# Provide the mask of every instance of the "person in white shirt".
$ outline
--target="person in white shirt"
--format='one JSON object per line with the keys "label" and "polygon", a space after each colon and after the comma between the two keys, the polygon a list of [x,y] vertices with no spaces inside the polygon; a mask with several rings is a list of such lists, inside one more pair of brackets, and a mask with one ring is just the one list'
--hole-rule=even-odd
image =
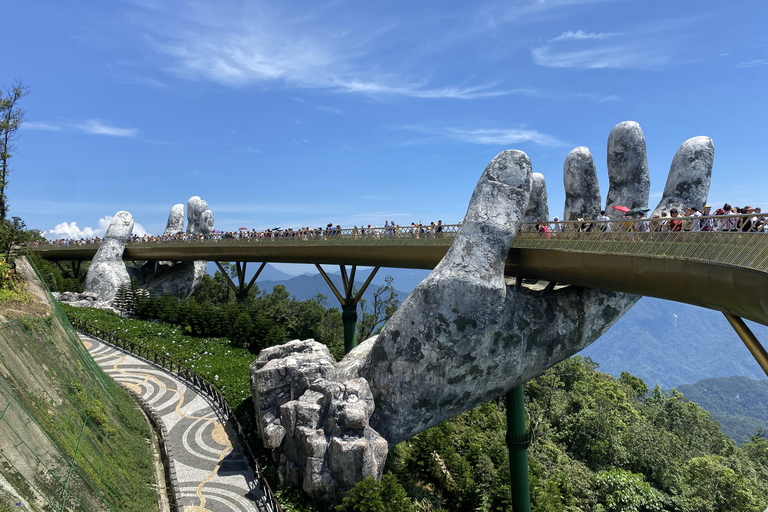
{"label": "person in white shirt", "polygon": [[598,221],[605,221],[605,222],[601,224],[599,229],[602,231],[607,232],[611,232],[611,223],[608,221],[612,220],[606,215],[605,210],[601,210],[600,214],[597,218]]}

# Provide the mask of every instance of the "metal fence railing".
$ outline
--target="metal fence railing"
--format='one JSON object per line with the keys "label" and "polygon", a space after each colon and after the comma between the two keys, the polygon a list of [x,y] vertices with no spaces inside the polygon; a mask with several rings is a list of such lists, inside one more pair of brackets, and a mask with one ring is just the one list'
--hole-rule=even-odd
{"label": "metal fence railing", "polygon": [[74,328],[78,331],[109,343],[158,366],[162,367],[207,396],[218,409],[224,420],[231,422],[238,440],[254,470],[261,489],[269,505],[272,512],[283,512],[274,493],[269,485],[247,440],[244,431],[233,410],[219,389],[197,373],[171,358],[153,350],[121,337],[115,333],[101,329],[89,323],[79,319],[72,319],[71,322]]}
{"label": "metal fence railing", "polygon": [[[752,214],[691,217],[627,218],[604,221],[590,219],[569,221],[522,222],[511,248],[594,252],[696,259],[701,261],[766,270],[765,244],[768,240],[768,220]],[[157,248],[187,247],[191,244],[225,248],[254,246],[260,243],[278,246],[321,246],[336,245],[355,246],[406,245],[411,246],[450,245],[460,229],[460,225],[442,225],[439,233],[428,226],[315,230],[284,232],[267,237],[242,237],[235,235],[214,239],[202,237],[140,240],[133,240],[128,247]],[[87,243],[74,242],[70,245],[42,245],[30,248],[44,257],[55,252],[60,259],[62,252],[82,250]]]}

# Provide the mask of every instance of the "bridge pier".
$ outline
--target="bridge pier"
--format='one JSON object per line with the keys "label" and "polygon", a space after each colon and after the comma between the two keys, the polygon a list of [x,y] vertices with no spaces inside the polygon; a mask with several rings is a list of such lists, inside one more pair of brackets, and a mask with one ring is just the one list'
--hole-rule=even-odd
{"label": "bridge pier", "polygon": [[237,275],[238,284],[236,285],[227,273],[219,261],[214,261],[229,285],[231,289],[235,292],[236,301],[239,303],[243,303],[247,302],[248,295],[256,280],[265,267],[268,262],[262,262],[260,267],[248,283],[246,286],[245,281],[245,275],[247,266],[247,262],[235,262]]}
{"label": "bridge pier", "polygon": [[357,265],[352,265],[349,277],[345,265],[339,265],[341,273],[344,294],[342,295],[319,264],[314,264],[340,303],[342,310],[342,320],[344,328],[344,334],[345,354],[348,353],[357,346],[356,333],[356,323],[358,318],[357,311],[357,305],[360,299],[370,284],[373,278],[378,271],[380,267],[375,267],[362,286],[353,297],[354,287],[354,281]]}
{"label": "bridge pier", "polygon": [[531,512],[530,497],[529,470],[527,449],[530,443],[530,436],[526,427],[526,417],[524,403],[523,385],[521,384],[506,394],[507,432],[506,439],[509,455],[512,510],[516,512]]}

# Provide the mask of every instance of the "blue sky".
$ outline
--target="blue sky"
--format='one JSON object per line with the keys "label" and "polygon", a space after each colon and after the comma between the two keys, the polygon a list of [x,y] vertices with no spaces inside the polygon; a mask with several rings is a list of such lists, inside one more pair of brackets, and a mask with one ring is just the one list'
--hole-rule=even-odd
{"label": "blue sky", "polygon": [[768,206],[766,123],[768,116],[768,1],[515,0],[504,2],[423,2],[279,1],[54,1],[3,2],[1,85],[20,77],[32,88],[23,104],[27,114],[9,182],[10,213],[55,237],[96,233],[116,211],[128,210],[145,231],[162,232],[171,207],[197,194],[208,201],[219,229],[371,224],[461,220],[479,174],[498,152],[511,148],[524,150],[547,180],[551,216],[563,209],[562,168],[565,156],[576,146],[589,146],[596,161],[603,199],[607,193],[606,142],[611,127],[625,120],[639,121],[647,140],[653,199],[660,196],[675,149],[690,136],[707,135],[715,141],[715,162],[710,202]]}

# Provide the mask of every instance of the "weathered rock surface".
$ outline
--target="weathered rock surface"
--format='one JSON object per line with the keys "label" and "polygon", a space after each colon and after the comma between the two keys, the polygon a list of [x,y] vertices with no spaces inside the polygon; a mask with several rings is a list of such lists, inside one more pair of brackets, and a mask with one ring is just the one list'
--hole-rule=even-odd
{"label": "weathered rock surface", "polygon": [[208,261],[181,261],[179,262],[162,262],[158,267],[158,271],[155,275],[153,262],[149,262],[143,270],[142,268],[140,283],[145,288],[159,294],[167,293],[176,297],[188,297],[194,290],[200,282],[207,269]]}
{"label": "weathered rock surface", "polygon": [[110,303],[99,299],[97,294],[89,292],[78,293],[74,292],[52,292],[53,297],[60,302],[66,303],[72,306],[77,307],[95,308],[113,312],[119,315],[121,312]]}
{"label": "weathered rock surface", "polygon": [[173,235],[184,231],[184,204],[177,204],[173,206],[169,215],[164,235]]}
{"label": "weathered rock surface", "polygon": [[711,138],[703,136],[698,136],[687,140],[680,146],[675,155],[672,162],[663,194],[664,198],[653,212],[655,214],[664,210],[668,211],[672,208],[677,208],[682,216],[685,206],[692,206],[702,211],[708,195],[714,158],[714,147]]}
{"label": "weathered rock surface", "polygon": [[600,213],[601,198],[599,188],[599,184],[593,158],[588,148],[582,146],[572,150],[566,158],[563,171],[564,183],[566,194],[564,211],[562,221],[573,221],[588,215],[591,220],[597,218]]}
{"label": "weathered rock surface", "polygon": [[192,196],[187,203],[187,234],[200,233],[199,223],[201,214],[206,210],[208,210],[208,204],[198,196]]}
{"label": "weathered rock surface", "polygon": [[621,218],[623,214],[611,207],[619,205],[631,208],[648,206],[650,184],[645,141],[642,130],[637,122],[627,121],[617,125],[611,130],[608,141],[607,154],[607,161],[609,176],[609,188],[606,205],[606,215],[613,219]]}
{"label": "weathered rock surface", "polygon": [[130,283],[130,279],[122,258],[125,245],[130,238],[135,223],[130,213],[122,211],[116,213],[102,240],[101,244],[88,269],[84,285],[84,291],[94,293],[103,301],[107,302],[113,299],[121,285]]}
{"label": "weathered rock surface", "polygon": [[201,234],[207,235],[213,232],[215,228],[213,213],[208,208],[200,214],[198,225]]}
{"label": "weathered rock surface", "polygon": [[374,409],[373,396],[365,379],[354,379],[343,382],[335,382],[335,362],[326,346],[312,340],[300,341],[296,340],[279,347],[266,348],[251,366],[251,381],[258,424],[265,447],[273,450],[273,455],[279,463],[280,479],[301,487],[309,494],[322,501],[333,501],[361,480],[370,475],[380,479],[388,450],[386,441],[369,426],[369,419]]}
{"label": "weathered rock surface", "polygon": [[[530,211],[542,212],[541,206],[528,203],[547,195],[543,181],[534,177],[528,157],[521,151],[504,151],[494,158],[478,181],[463,222],[448,252],[431,273],[410,295],[377,336],[363,342],[334,367],[330,355],[312,356],[311,363],[294,361],[296,351],[308,351],[312,347],[294,342],[282,349],[277,347],[251,366],[254,398],[265,443],[279,457],[281,478],[297,483],[315,495],[337,496],[338,491],[357,478],[378,472],[380,435],[390,447],[456,415],[502,395],[592,343],[638,300],[639,296],[571,286],[543,292],[508,286],[503,278],[505,259],[522,220]],[[614,196],[622,201],[635,196],[648,198],[648,179],[638,191],[638,176],[647,175],[644,140],[637,123],[623,123],[613,130],[608,145],[615,163],[608,165]],[[600,210],[600,198],[593,187],[584,187],[564,177],[569,197],[585,211]],[[351,417],[357,429],[348,449],[336,448],[334,434],[349,427]],[[684,203],[701,200],[701,187],[675,186]],[[365,396],[366,383],[374,402],[348,409],[349,386],[354,385],[356,401]],[[692,166],[691,172],[679,174],[694,182],[707,166]],[[360,427],[363,416],[371,416],[368,425]],[[344,409],[353,412],[344,415],[333,412]],[[643,148],[628,146],[633,139]]]}
{"label": "weathered rock surface", "polygon": [[545,180],[543,174],[537,173],[532,173],[531,180],[531,191],[524,219],[525,222],[534,222],[541,221],[546,222],[549,218],[548,201]]}

